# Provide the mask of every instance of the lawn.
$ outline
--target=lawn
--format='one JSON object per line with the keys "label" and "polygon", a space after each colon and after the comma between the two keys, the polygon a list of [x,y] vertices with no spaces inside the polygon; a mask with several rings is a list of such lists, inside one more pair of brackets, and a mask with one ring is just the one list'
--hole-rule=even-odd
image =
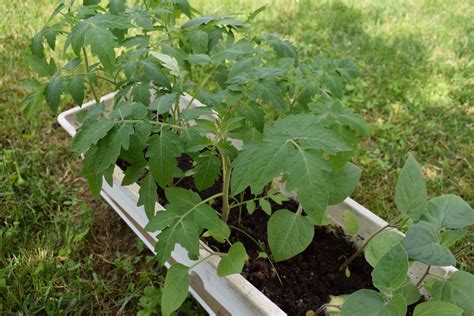
{"label": "lawn", "polygon": [[[362,182],[352,197],[375,212],[389,218],[394,214],[393,194],[396,177],[408,152],[412,152],[423,166],[430,194],[452,193],[460,195],[472,205],[474,201],[473,145],[474,141],[474,6],[467,1],[382,1],[369,0],[329,2],[276,0],[266,1],[268,8],[258,16],[255,27],[262,31],[278,33],[292,41],[306,59],[321,55],[349,58],[360,66],[362,75],[349,89],[346,102],[365,116],[370,125],[371,136],[358,151],[356,162],[363,170]],[[0,34],[0,221],[0,314],[19,312],[24,314],[93,313],[133,313],[139,310],[153,309],[156,301],[146,299],[157,295],[162,279],[162,272],[151,255],[106,204],[99,200],[93,200],[79,174],[80,164],[68,151],[68,137],[54,121],[54,115],[45,109],[28,122],[19,114],[20,103],[25,93],[17,86],[30,78],[26,56],[30,38],[44,24],[54,7],[53,0],[22,1],[4,1],[0,10]],[[264,3],[250,0],[229,1],[190,0],[201,12],[236,13],[248,12]],[[461,267],[473,271],[471,243],[472,235],[457,244],[455,251]],[[196,307],[190,301],[183,310],[196,314]]]}

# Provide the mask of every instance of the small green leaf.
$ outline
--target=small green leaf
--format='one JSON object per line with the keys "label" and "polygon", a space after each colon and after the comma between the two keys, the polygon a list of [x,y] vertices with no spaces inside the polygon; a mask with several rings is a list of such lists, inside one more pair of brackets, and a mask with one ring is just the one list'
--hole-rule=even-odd
{"label": "small green leaf", "polygon": [[393,292],[396,294],[402,295],[407,303],[407,305],[410,305],[415,303],[419,301],[420,297],[420,293],[417,287],[411,281],[409,277],[407,277],[405,283],[400,288]]}
{"label": "small green leaf", "polygon": [[211,58],[208,55],[204,54],[194,54],[187,57],[187,61],[192,64],[201,65],[211,64],[212,62]]}
{"label": "small green leaf", "polygon": [[137,164],[135,165],[129,166],[126,170],[124,174],[124,177],[121,184],[122,186],[126,186],[134,183],[137,182],[140,177],[144,174],[145,170],[145,165],[143,164]]}
{"label": "small green leaf", "polygon": [[441,239],[440,244],[445,247],[449,248],[455,244],[458,240],[465,236],[468,232],[468,230],[447,230],[449,231],[445,231],[441,232]]}
{"label": "small green leaf", "polygon": [[468,272],[462,271],[455,271],[448,280],[444,280],[436,281],[431,288],[431,293],[434,300],[437,300],[452,303],[456,305],[464,310],[464,315],[474,315],[474,302],[473,298],[474,276]]}
{"label": "small green leaf", "polygon": [[448,249],[440,244],[440,234],[437,228],[427,222],[421,222],[414,224],[408,232],[403,242],[403,245],[407,252],[410,258],[428,265],[441,266],[446,266],[453,265],[457,262],[455,258]]}
{"label": "small green leaf", "polygon": [[246,202],[246,206],[247,210],[250,215],[253,214],[256,208],[256,206],[255,201],[251,200],[250,200]]}
{"label": "small green leaf", "polygon": [[399,295],[394,295],[390,301],[386,302],[381,294],[372,290],[367,290],[363,289],[352,293],[346,300],[342,306],[342,311],[341,316],[378,316],[382,315],[387,316],[406,316],[407,306],[403,297]]}
{"label": "small green leaf", "polygon": [[159,136],[155,135],[150,138],[149,145],[147,153],[147,157],[150,157],[149,164],[151,173],[162,188],[166,187],[172,178],[177,166],[176,157],[180,156],[180,151],[178,145],[179,140],[173,132],[169,131],[163,131]]}
{"label": "small green leaf", "polygon": [[217,241],[221,243],[224,243],[229,238],[231,233],[230,229],[228,225],[221,221],[220,220],[220,224],[214,228],[208,230],[208,234],[212,237]]}
{"label": "small green leaf", "polygon": [[430,301],[426,302],[416,305],[413,315],[416,316],[463,316],[463,310],[459,307],[453,304],[447,302],[437,301]]}
{"label": "small green leaf", "polygon": [[244,245],[240,242],[235,242],[230,248],[227,255],[223,256],[218,265],[217,270],[218,275],[221,277],[233,274],[237,274],[241,273],[244,266],[245,262],[248,258]]}
{"label": "small green leaf", "polygon": [[105,117],[103,117],[97,121],[90,120],[85,122],[78,130],[72,141],[71,147],[73,152],[80,154],[87,152],[91,145],[95,144],[106,135],[112,129],[114,125],[112,121]]}
{"label": "small green leaf", "polygon": [[139,197],[137,205],[139,206],[143,205],[148,218],[151,218],[155,212],[155,204],[158,200],[157,191],[157,186],[153,177],[149,172],[141,184],[139,192]]}
{"label": "small green leaf", "polygon": [[332,172],[331,178],[334,188],[329,197],[329,205],[332,205],[340,203],[352,193],[356,187],[359,181],[361,174],[361,169],[355,165],[349,162],[340,171]]}
{"label": "small green leaf", "polygon": [[309,246],[313,239],[314,235],[314,227],[308,219],[302,216],[284,209],[275,212],[270,218],[267,225],[268,242],[275,261],[282,261],[293,257],[302,252]]}
{"label": "small green leaf", "polygon": [[395,199],[398,210],[403,214],[408,216],[416,222],[426,210],[427,206],[427,194],[426,183],[420,167],[414,157],[410,154],[404,165],[397,181]]}
{"label": "small green leaf", "polygon": [[175,93],[170,93],[172,94],[168,94],[161,96],[157,97],[150,105],[150,108],[158,112],[156,113],[160,115],[162,114],[167,113],[171,110],[171,107],[175,104],[177,96],[177,94]]}
{"label": "small green leaf", "polygon": [[161,62],[164,67],[170,70],[170,74],[171,74],[177,77],[181,77],[183,74],[180,69],[180,68],[176,59],[172,56],[157,52],[152,51],[150,54]]}
{"label": "small green leaf", "polygon": [[190,283],[189,272],[189,268],[179,263],[175,263],[169,268],[165,279],[162,297],[161,302],[161,311],[163,315],[167,316],[178,309],[184,302],[188,295],[189,281]]}
{"label": "small green leaf", "polygon": [[261,208],[266,214],[270,216],[272,213],[272,208],[270,202],[264,199],[259,199],[259,204]]}
{"label": "small green leaf", "polygon": [[77,74],[76,74],[72,76],[71,77],[68,83],[68,89],[73,99],[77,105],[82,105],[84,98],[85,85],[84,84],[84,79],[83,75]]}
{"label": "small green leaf", "polygon": [[364,251],[365,258],[369,264],[373,267],[375,267],[379,260],[397,243],[402,241],[404,237],[401,235],[392,231],[384,230],[384,231],[375,236],[368,244]]}
{"label": "small green leaf", "polygon": [[350,211],[344,211],[343,216],[344,224],[344,228],[350,235],[354,235],[357,234],[358,230],[358,226],[357,217]]}
{"label": "small green leaf", "polygon": [[211,152],[207,151],[199,156],[195,161],[197,165],[193,168],[194,172],[193,178],[197,189],[201,191],[208,188],[212,187],[220,174],[220,170],[221,164],[219,158]]}
{"label": "small green leaf", "polygon": [[207,33],[203,31],[199,30],[192,30],[186,33],[186,37],[189,41],[194,54],[203,54],[207,53],[208,47],[209,38]]}
{"label": "small green leaf", "polygon": [[64,77],[54,76],[51,80],[47,86],[46,91],[46,102],[53,112],[56,112],[59,106],[60,102],[61,94],[63,93],[63,89]]}
{"label": "small green leaf", "polygon": [[431,199],[428,204],[428,212],[423,215],[426,220],[434,223],[440,227],[452,228],[456,229],[461,228],[474,224],[474,210],[461,198],[455,195],[449,194],[445,194]]}
{"label": "small green leaf", "polygon": [[405,250],[400,243],[397,243],[379,260],[371,274],[374,286],[379,289],[383,293],[387,293],[391,291],[396,290],[402,286],[406,280],[409,265],[408,260],[408,256]]}
{"label": "small green leaf", "polygon": [[85,39],[84,43],[91,46],[92,53],[98,57],[105,69],[108,73],[112,73],[115,65],[115,53],[114,48],[118,46],[117,43],[116,38],[111,31],[101,27],[99,25],[91,23],[87,23],[87,29],[85,35]]}

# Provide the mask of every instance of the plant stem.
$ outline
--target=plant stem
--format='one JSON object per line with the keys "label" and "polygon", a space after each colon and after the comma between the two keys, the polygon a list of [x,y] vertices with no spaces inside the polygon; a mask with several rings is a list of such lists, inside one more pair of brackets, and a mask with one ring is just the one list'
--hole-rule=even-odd
{"label": "plant stem", "polygon": [[[167,123],[158,121],[150,121],[150,124],[164,126],[169,126],[173,128],[180,129],[184,129],[184,128],[180,126]],[[129,120],[123,119],[125,120],[120,120],[114,122],[116,123],[140,123],[144,121],[142,120]]]}
{"label": "plant stem", "polygon": [[262,199],[266,199],[271,197],[272,196],[268,195],[263,197],[258,197],[250,199],[234,204],[230,205],[230,209],[237,207],[238,207],[245,204],[250,201],[254,201]]}
{"label": "plant stem", "polygon": [[229,214],[230,214],[229,199],[230,180],[231,172],[231,167],[229,159],[224,155],[222,151],[220,152],[221,156],[222,163],[223,185],[223,192],[222,215],[222,220],[226,223],[228,222]]}
{"label": "plant stem", "polygon": [[299,215],[301,215],[303,210],[303,208],[301,204],[299,204],[297,210],[296,214]]}
{"label": "plant stem", "polygon": [[196,93],[193,95],[191,99],[186,106],[185,109],[188,109],[192,104],[195,99],[195,97],[198,91],[201,90],[210,78],[219,65],[218,63],[217,65],[213,67],[206,77],[201,83],[197,89]]}
{"label": "plant stem", "polygon": [[387,228],[391,227],[395,227],[391,224],[387,224],[381,228],[369,237],[359,249],[340,266],[339,271],[341,271],[345,270],[346,267],[361,254],[370,241],[376,236]]}
{"label": "plant stem", "polygon": [[324,304],[319,308],[318,309],[315,314],[317,315],[323,312],[326,308],[331,307],[336,308],[340,310],[341,310],[341,306],[339,305],[328,304]]}
{"label": "plant stem", "polygon": [[429,273],[431,266],[432,265],[428,265],[427,268],[422,276],[419,280],[416,285],[417,289],[420,289],[421,288],[424,281],[429,274]]}
{"label": "plant stem", "polygon": [[90,70],[88,58],[87,53],[85,47],[83,47],[82,50],[83,52],[85,65],[88,79],[89,84],[93,95],[96,102],[100,104],[100,100],[96,92],[92,82],[90,79],[89,74]]}

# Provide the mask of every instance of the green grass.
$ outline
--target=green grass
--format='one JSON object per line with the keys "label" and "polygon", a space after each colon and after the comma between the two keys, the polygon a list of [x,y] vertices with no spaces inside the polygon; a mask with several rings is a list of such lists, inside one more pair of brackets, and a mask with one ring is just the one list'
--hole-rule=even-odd
{"label": "green grass", "polygon": [[[430,194],[451,193],[459,194],[472,205],[474,201],[473,153],[474,47],[474,6],[467,1],[385,1],[365,0],[316,2],[307,1],[267,0],[268,8],[257,19],[257,29],[281,34],[297,45],[305,59],[321,55],[350,58],[361,67],[362,77],[350,86],[346,102],[362,113],[370,124],[371,136],[363,145],[357,155],[356,161],[363,169],[362,181],[353,198],[384,217],[394,216],[393,192],[397,175],[408,152],[412,152],[423,166]],[[0,225],[0,314],[91,313],[132,313],[141,309],[140,298],[148,287],[147,294],[153,298],[162,281],[162,272],[150,254],[106,204],[92,199],[78,173],[80,164],[67,150],[68,137],[54,122],[54,115],[44,110],[28,123],[18,112],[24,93],[16,86],[30,78],[25,55],[29,39],[43,24],[53,9],[52,1],[42,0],[33,1],[5,1],[0,8],[0,16],[9,17],[0,21]],[[247,12],[262,5],[250,0],[215,1],[198,0],[190,2],[205,12]],[[455,251],[461,267],[473,271],[471,240],[465,239],[457,244]]]}

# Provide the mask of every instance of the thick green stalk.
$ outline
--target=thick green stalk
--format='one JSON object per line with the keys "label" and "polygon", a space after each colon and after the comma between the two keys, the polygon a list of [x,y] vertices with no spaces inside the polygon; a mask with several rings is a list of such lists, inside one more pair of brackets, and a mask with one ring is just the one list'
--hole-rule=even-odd
{"label": "thick green stalk", "polygon": [[222,220],[227,223],[229,216],[230,212],[229,197],[230,183],[231,167],[230,160],[221,152],[222,167],[223,181],[223,192],[222,215]]}

